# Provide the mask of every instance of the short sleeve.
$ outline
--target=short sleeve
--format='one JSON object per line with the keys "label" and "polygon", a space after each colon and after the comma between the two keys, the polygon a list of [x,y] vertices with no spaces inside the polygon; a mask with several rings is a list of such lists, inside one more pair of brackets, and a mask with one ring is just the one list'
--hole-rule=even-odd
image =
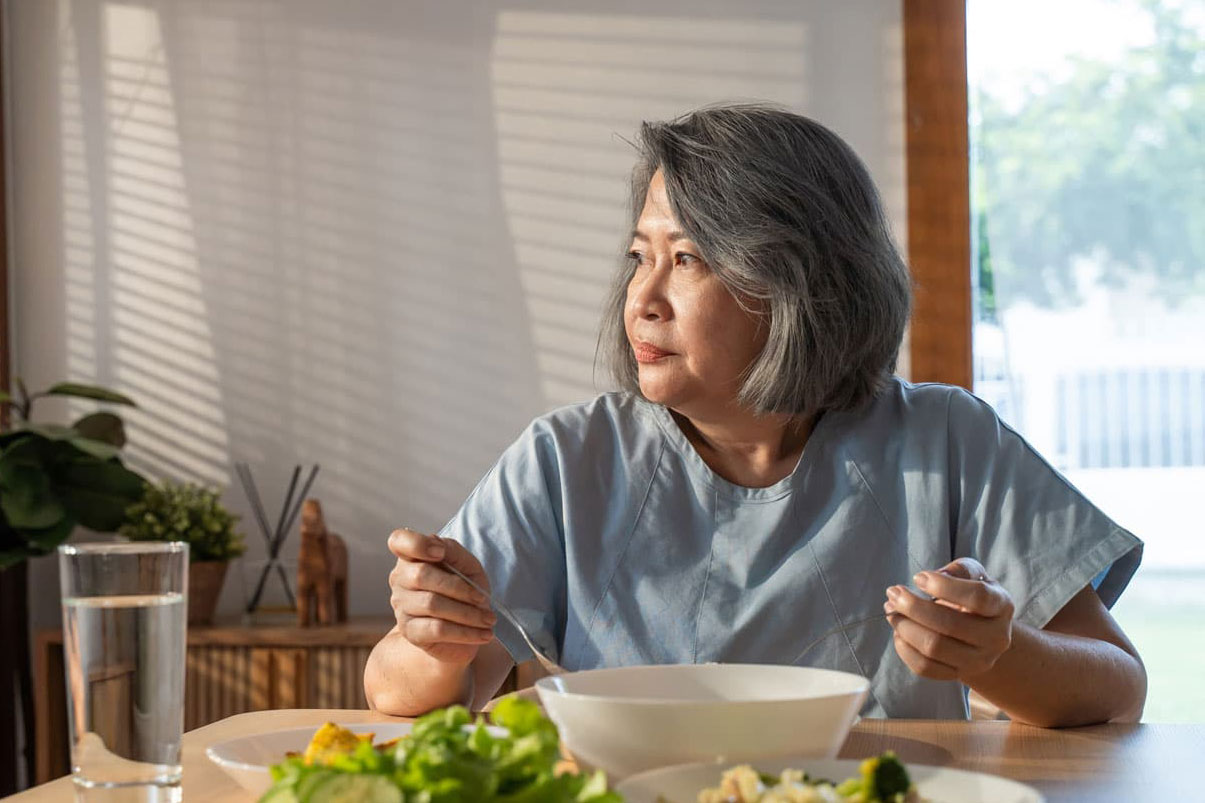
{"label": "short sleeve", "polygon": [[[459,542],[480,561],[491,583],[491,592],[521,621],[536,644],[559,661],[566,611],[565,560],[557,456],[551,434],[539,430],[538,422],[529,427],[502,455],[439,535]],[[517,664],[535,657],[515,628],[500,614],[494,632]]]}
{"label": "short sleeve", "polygon": [[1017,619],[1037,628],[1044,627],[1063,606],[1085,586],[1092,584],[1107,607],[1113,606],[1141,562],[1142,541],[1116,524],[1090,502],[985,403],[960,389],[952,389],[947,412],[952,534],[955,557],[973,556],[1010,592],[1017,607]]}

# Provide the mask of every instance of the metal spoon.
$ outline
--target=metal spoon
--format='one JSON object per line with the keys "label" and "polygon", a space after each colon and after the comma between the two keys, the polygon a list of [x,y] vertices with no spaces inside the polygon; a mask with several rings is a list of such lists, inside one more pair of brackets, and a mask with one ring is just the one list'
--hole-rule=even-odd
{"label": "metal spoon", "polygon": [[793,660],[790,664],[795,664],[813,648],[826,639],[833,635],[853,627],[875,621],[882,620],[886,620],[887,615],[883,613],[879,613],[873,615],[841,624],[823,633],[808,643],[798,655]]}
{"label": "metal spoon", "polygon": [[486,596],[492,607],[510,623],[519,633],[526,644],[533,653],[536,660],[543,669],[551,675],[557,675],[567,673],[565,669],[548,657],[535,643],[517,617],[500,601],[474,581],[450,564],[445,561],[440,563],[441,567],[449,571],[469,584],[473,589]]}
{"label": "metal spoon", "polygon": [[[875,621],[888,619],[888,615],[884,613],[875,614],[838,625],[826,631],[807,644],[791,663],[796,663],[805,655],[822,641],[835,634],[850,628]],[[929,600],[937,599],[930,594],[920,589],[909,587],[909,591],[922,599]],[[985,576],[978,576],[969,579],[985,582],[989,579]]]}

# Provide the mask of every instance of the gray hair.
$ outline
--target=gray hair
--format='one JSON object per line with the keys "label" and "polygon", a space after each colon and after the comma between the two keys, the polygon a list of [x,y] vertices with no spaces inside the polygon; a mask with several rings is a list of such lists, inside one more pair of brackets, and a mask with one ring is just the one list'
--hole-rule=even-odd
{"label": "gray hair", "polygon": [[[881,390],[893,372],[911,306],[911,279],[893,239],[877,189],[862,161],[838,135],[810,119],[769,105],[711,105],[668,122],[642,123],[636,145],[640,156],[631,177],[631,221],[637,222],[652,175],[660,168],[674,215],[717,277],[738,300],[752,299],[768,318],[768,338],[763,350],[747,369],[737,402],[756,412],[807,415],[826,410],[857,409]],[[623,389],[639,394],[638,369],[624,330],[625,292],[636,267],[627,259],[615,277],[605,307],[598,354]]]}

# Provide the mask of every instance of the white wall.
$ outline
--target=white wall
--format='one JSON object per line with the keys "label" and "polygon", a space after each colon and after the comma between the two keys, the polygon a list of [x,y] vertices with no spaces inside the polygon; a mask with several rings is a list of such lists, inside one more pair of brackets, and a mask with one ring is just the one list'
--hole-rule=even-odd
{"label": "white wall", "polygon": [[[385,537],[396,525],[438,529],[524,423],[546,409],[593,395],[592,361],[600,296],[623,243],[625,180],[633,155],[626,142],[642,118],[661,118],[717,100],[770,99],[817,117],[846,137],[870,165],[902,236],[904,195],[900,10],[896,2],[686,2],[354,2],[239,0],[121,3],[86,0],[9,0],[10,147],[17,373],[37,388],[63,378],[104,383],[133,395],[142,407],[129,415],[129,462],[151,475],[231,486],[233,460],[250,461],[274,509],[295,462],[321,462],[315,494],[352,551],[352,612],[387,614]],[[35,627],[55,623],[56,581],[49,561],[35,565]],[[248,507],[235,484],[225,500],[252,525]],[[222,600],[234,611],[243,597],[236,572]],[[250,558],[263,553],[256,530],[249,529]],[[74,410],[47,405],[42,413],[66,419]]]}

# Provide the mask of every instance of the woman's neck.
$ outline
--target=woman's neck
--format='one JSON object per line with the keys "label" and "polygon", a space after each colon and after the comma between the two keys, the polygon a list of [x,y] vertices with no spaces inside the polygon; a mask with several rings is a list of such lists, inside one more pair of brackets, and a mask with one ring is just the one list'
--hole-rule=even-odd
{"label": "woman's neck", "polygon": [[683,432],[707,465],[720,476],[735,484],[747,487],[768,487],[790,475],[795,468],[813,428],[815,417],[799,418],[783,415],[754,415],[743,411],[730,413],[712,420],[699,417],[693,417],[671,410],[673,416]]}

